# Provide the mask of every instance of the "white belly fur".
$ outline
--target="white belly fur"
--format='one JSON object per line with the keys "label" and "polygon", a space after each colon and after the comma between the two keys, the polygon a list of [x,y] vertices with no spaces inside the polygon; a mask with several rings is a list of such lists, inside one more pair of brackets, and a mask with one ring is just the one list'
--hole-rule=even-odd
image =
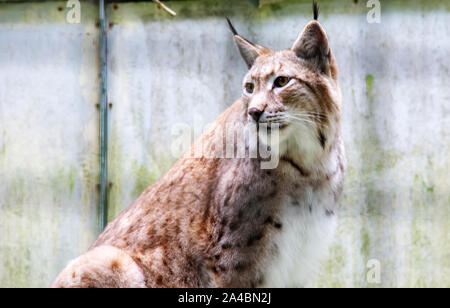
{"label": "white belly fur", "polygon": [[335,208],[333,205],[334,201],[332,197],[329,193],[318,194],[307,189],[304,200],[298,200],[300,205],[293,205],[293,201],[291,197],[286,197],[281,209],[278,219],[282,224],[282,228],[281,232],[275,234],[271,242],[272,247],[278,247],[276,255],[270,255],[265,265],[264,283],[262,287],[307,287],[312,281],[320,267],[320,263],[328,254],[328,247],[332,240],[336,226],[336,215],[327,215],[326,210]]}

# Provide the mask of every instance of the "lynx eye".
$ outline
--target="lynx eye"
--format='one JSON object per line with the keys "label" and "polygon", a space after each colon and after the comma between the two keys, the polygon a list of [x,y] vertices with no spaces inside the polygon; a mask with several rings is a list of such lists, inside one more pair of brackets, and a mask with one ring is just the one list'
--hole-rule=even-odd
{"label": "lynx eye", "polygon": [[280,88],[285,86],[290,80],[290,78],[282,76],[278,77],[277,77],[274,82],[274,87],[278,87]]}
{"label": "lynx eye", "polygon": [[254,88],[254,84],[252,83],[247,83],[246,82],[245,87],[246,92],[251,94],[252,92],[253,94]]}

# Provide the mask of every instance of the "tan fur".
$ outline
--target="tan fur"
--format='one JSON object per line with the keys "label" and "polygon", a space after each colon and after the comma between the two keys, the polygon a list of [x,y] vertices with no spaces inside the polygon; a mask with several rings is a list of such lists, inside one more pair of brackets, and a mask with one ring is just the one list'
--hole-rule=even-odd
{"label": "tan fur", "polygon": [[[334,216],[342,187],[345,162],[342,142],[340,136],[340,93],[337,80],[337,66],[328,45],[316,49],[329,54],[317,54],[312,49],[306,54],[313,58],[300,58],[298,49],[310,44],[308,37],[304,37],[302,47],[296,42],[291,50],[275,52],[265,48],[263,53],[242,51],[251,67],[243,82],[254,81],[255,89],[251,95],[246,94],[216,119],[215,128],[230,123],[249,123],[248,108],[253,107],[264,111],[263,119],[268,122],[282,122],[288,126],[281,131],[281,160],[277,168],[270,170],[261,169],[261,158],[205,158],[214,151],[212,131],[207,132],[198,141],[208,152],[201,158],[191,158],[188,152],[158,181],[143,192],[131,206],[111,222],[86,254],[71,262],[55,280],[54,287],[253,287],[272,284],[265,279],[271,265],[275,269],[284,253],[276,243],[288,228],[282,220],[290,207],[298,208],[299,218],[311,212],[311,217],[318,217],[328,225],[328,217]],[[282,89],[269,88],[275,75],[289,76],[292,82]],[[297,112],[308,112],[310,122],[300,122],[276,116],[283,113],[293,114]],[[317,21],[312,21],[303,32],[311,36],[317,28],[324,32]],[[279,277],[282,285],[298,284]],[[246,40],[244,48],[254,48]],[[316,205],[309,201],[318,200]]]}
{"label": "tan fur", "polygon": [[145,287],[145,279],[141,269],[136,264],[131,257],[119,249],[109,246],[102,246],[92,250],[71,262],[67,266],[57,277],[52,287],[56,287],[65,288],[69,287],[74,288],[104,287],[117,288],[130,287],[134,288]]}

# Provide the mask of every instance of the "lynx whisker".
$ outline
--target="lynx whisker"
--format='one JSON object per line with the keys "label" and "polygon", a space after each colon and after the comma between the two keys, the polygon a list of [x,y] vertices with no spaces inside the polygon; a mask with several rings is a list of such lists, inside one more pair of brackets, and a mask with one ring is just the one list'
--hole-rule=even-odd
{"label": "lynx whisker", "polygon": [[322,121],[326,119],[325,115],[324,115],[320,113],[315,114],[305,113],[295,113],[290,115],[293,117],[298,117],[304,119],[314,120],[315,119],[320,120],[317,122],[315,122],[316,124],[321,126],[322,127],[328,127],[328,125],[322,122]]}
{"label": "lynx whisker", "polygon": [[297,116],[297,115],[302,116],[307,116],[316,118],[325,119],[326,117],[323,113],[313,112],[307,112],[303,113],[292,113],[292,115]]}
{"label": "lynx whisker", "polygon": [[315,122],[309,119],[300,117],[289,116],[288,119],[289,117],[290,122],[302,123],[303,124],[305,123],[314,124],[312,125],[317,124]]}

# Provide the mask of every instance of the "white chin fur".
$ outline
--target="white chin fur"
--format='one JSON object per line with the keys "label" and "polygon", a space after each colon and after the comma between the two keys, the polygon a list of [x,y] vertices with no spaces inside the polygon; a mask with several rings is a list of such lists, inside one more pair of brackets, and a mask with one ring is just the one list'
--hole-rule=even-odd
{"label": "white chin fur", "polygon": [[258,137],[261,144],[270,146],[272,153],[278,152],[280,157],[284,156],[288,151],[291,158],[298,162],[303,164],[303,166],[307,168],[317,164],[317,159],[320,158],[323,150],[317,137],[317,130],[315,124],[301,124],[291,123],[283,128],[266,130],[267,129],[260,129],[258,133]]}
{"label": "white chin fur", "polygon": [[271,138],[274,134],[270,134],[268,139],[272,148],[277,147],[279,148],[279,152],[281,156],[285,155],[287,151],[291,156],[293,155],[296,157],[290,157],[297,161],[302,162],[305,167],[315,164],[316,159],[319,157],[323,150],[317,137],[317,132],[316,127],[309,124],[307,125],[300,125],[292,123],[285,127],[286,128],[279,129],[278,141],[276,138]]}

